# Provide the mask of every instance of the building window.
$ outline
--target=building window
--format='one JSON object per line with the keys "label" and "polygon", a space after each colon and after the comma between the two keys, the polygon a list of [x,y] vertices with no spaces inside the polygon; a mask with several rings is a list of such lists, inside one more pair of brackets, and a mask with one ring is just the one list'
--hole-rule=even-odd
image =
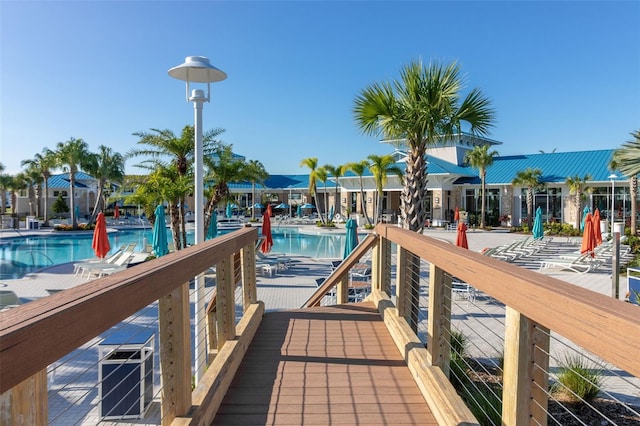
{"label": "building window", "polygon": [[56,199],[61,193],[63,198],[67,198],[67,191],[53,191],[53,195]]}
{"label": "building window", "polygon": [[[534,193],[533,205],[531,214],[533,218],[538,207],[541,207],[543,218],[545,222],[563,222],[562,205],[562,188],[545,188],[547,189],[536,190]],[[526,220],[528,215],[527,202],[527,188],[522,188],[521,193],[522,220]]]}

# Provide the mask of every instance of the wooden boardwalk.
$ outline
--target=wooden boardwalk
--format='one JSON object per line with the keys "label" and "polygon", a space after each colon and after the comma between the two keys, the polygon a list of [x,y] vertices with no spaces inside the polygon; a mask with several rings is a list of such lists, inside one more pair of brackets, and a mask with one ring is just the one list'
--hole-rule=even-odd
{"label": "wooden boardwalk", "polygon": [[266,313],[215,419],[213,424],[280,425],[345,424],[352,425],[393,424],[408,424],[433,425],[437,424],[379,314],[371,303],[360,303],[298,310]]}

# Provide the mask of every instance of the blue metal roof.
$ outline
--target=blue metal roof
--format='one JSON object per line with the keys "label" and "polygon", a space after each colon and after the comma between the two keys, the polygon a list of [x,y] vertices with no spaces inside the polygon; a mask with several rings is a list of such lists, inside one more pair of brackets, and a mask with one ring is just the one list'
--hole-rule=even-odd
{"label": "blue metal roof", "polygon": [[[48,180],[48,186],[50,189],[55,188],[67,188],[70,186],[69,177],[69,173],[59,174],[50,176]],[[77,188],[86,188],[88,187],[78,180],[96,180],[93,177],[83,172],[77,172],[75,175],[75,182],[74,186]]]}
{"label": "blue metal roof", "polygon": [[[608,182],[608,177],[612,172],[609,167],[614,150],[601,150],[551,153],[529,154],[495,157],[493,165],[486,169],[486,184],[511,184],[518,172],[526,170],[527,168],[538,169],[542,171],[541,181],[545,183],[564,183],[568,177],[577,176],[583,177],[587,174],[591,176],[591,181]],[[473,178],[460,178],[454,184],[481,184],[477,169],[468,166],[467,169],[472,171]],[[616,172],[621,178],[622,175]]]}

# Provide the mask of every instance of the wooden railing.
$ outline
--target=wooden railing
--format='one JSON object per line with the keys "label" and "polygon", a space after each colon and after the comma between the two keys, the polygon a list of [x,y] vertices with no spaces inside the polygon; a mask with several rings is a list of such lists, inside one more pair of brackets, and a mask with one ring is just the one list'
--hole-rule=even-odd
{"label": "wooden railing", "polygon": [[[21,306],[0,314],[0,406],[11,408],[0,410],[0,424],[47,425],[47,390],[46,367],[150,304],[158,301],[162,387],[162,424],[169,424],[195,421],[210,422],[217,408],[214,402],[223,395],[228,384],[261,319],[264,305],[256,301],[255,246],[258,230],[246,228],[136,266],[123,271]],[[217,278],[216,317],[217,353],[212,365],[192,392],[189,292],[189,280],[215,265]],[[234,258],[240,257],[244,315],[236,327],[234,293],[237,281],[234,277]]]}
{"label": "wooden railing", "polygon": [[[382,313],[386,310],[385,323],[398,322],[405,325],[390,328],[392,335],[413,335],[405,318],[411,319],[411,290],[407,277],[414,263],[406,260],[414,256],[430,263],[427,350],[416,344],[415,336],[403,340],[396,337],[396,343],[407,352],[409,367],[416,372],[430,371],[434,367],[449,375],[451,309],[445,305],[451,301],[451,277],[455,276],[506,306],[502,408],[502,420],[504,425],[547,424],[548,375],[550,330],[636,377],[640,377],[640,310],[632,305],[521,267],[454,246],[448,243],[389,225],[377,225],[376,232],[379,236],[377,261],[378,277],[372,295]],[[384,292],[374,290],[387,288],[390,274],[387,270],[391,242],[397,245],[396,297],[398,307],[393,306]],[[438,375],[430,375],[425,381],[438,384]],[[455,421],[449,414],[442,413],[444,423]],[[438,401],[431,401],[431,408],[437,410]]]}

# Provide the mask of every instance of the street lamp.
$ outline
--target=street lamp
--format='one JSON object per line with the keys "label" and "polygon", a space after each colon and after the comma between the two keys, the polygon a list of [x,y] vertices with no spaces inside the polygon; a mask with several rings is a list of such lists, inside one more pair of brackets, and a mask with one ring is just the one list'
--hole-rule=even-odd
{"label": "street lamp", "polygon": [[[196,245],[204,242],[204,209],[203,178],[203,147],[202,112],[203,102],[210,102],[210,83],[227,79],[227,74],[211,65],[208,57],[198,56],[188,56],[182,64],[168,70],[169,76],[186,82],[186,100],[194,103],[195,124],[194,128],[195,138],[195,186],[194,190],[195,228],[194,242]],[[196,381],[199,380],[206,364],[206,352],[204,348],[204,277],[200,275],[196,277],[195,296],[196,302],[195,317],[196,337],[195,350],[195,369]],[[206,97],[203,89],[194,89],[190,94],[190,85],[192,83],[207,83]]]}
{"label": "street lamp", "polygon": [[615,219],[614,213],[615,207],[614,188],[615,190],[615,180],[619,177],[615,174],[612,174],[607,177],[611,180],[612,185],[611,200],[611,214],[610,218],[611,224],[611,234],[612,236],[614,231],[613,226]]}

